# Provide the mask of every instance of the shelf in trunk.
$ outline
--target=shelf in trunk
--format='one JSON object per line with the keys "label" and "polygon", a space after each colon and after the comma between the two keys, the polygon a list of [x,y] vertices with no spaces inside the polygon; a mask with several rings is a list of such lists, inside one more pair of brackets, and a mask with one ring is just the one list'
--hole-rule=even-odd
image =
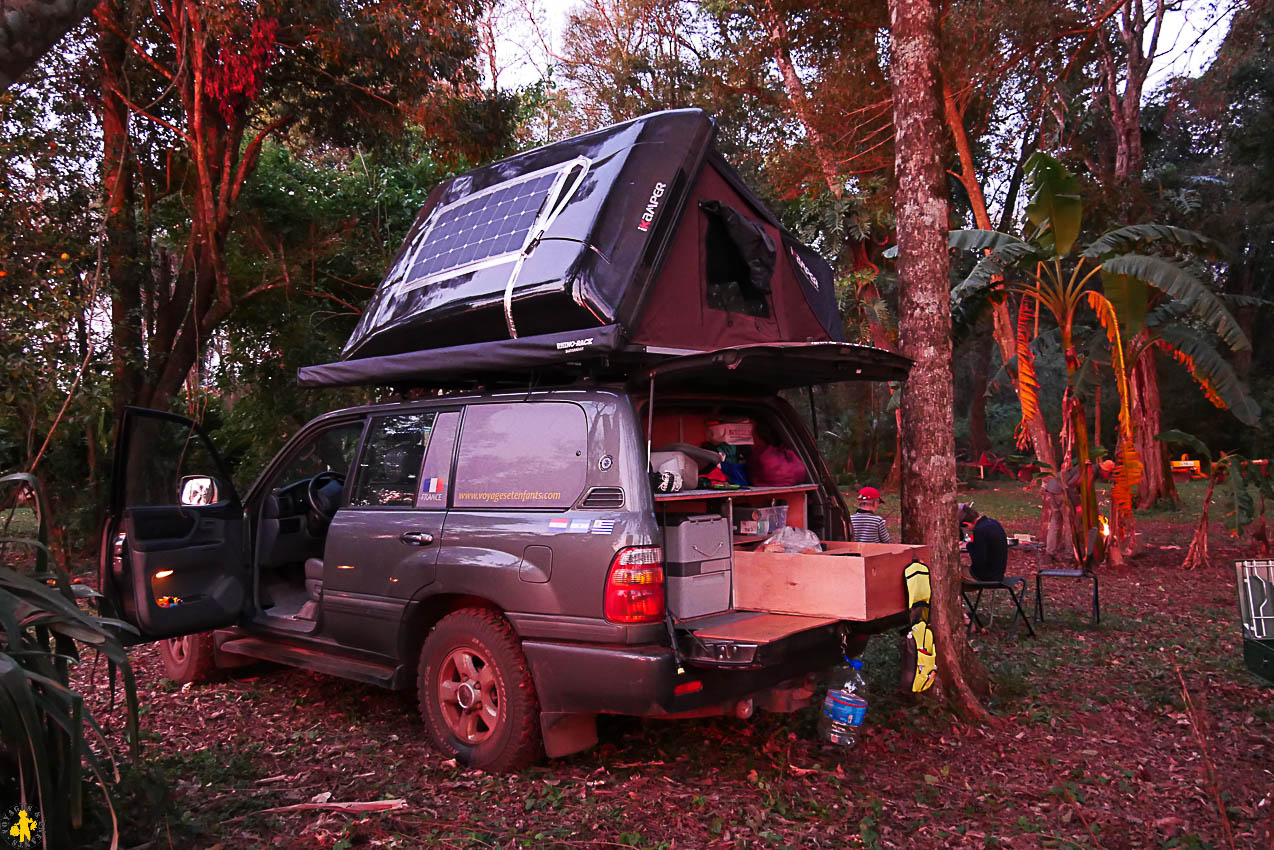
{"label": "shelf in trunk", "polygon": [[724,498],[759,495],[774,495],[786,493],[814,491],[818,489],[818,484],[802,484],[798,485],[777,487],[752,487],[726,490],[712,489],[705,489],[685,490],[673,493],[654,493],[655,502],[662,502]]}

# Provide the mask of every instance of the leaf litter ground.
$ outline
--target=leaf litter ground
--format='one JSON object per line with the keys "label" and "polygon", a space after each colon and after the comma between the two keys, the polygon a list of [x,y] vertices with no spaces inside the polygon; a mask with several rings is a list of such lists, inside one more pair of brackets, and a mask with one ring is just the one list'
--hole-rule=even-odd
{"label": "leaf litter ground", "polygon": [[[823,747],[815,736],[815,708],[795,714],[669,722],[602,717],[600,746],[589,752],[506,777],[460,768],[428,747],[412,698],[369,686],[267,665],[247,668],[214,683],[182,688],[165,679],[154,648],[135,651],[145,753],[141,766],[126,767],[118,801],[124,845],[157,848],[541,847],[588,848],[914,847],[1109,848],[1231,847],[1218,806],[1219,797],[1236,848],[1274,848],[1274,689],[1264,687],[1243,668],[1232,559],[1255,553],[1218,533],[1213,538],[1213,568],[1190,572],[1179,568],[1191,530],[1187,523],[1143,521],[1138,525],[1151,550],[1127,568],[1102,573],[1102,623],[1096,631],[1087,628],[1087,584],[1057,579],[1046,589],[1049,617],[1036,638],[1010,636],[1007,598],[998,601],[991,629],[973,638],[978,653],[994,674],[991,725],[960,725],[930,700],[913,701],[895,691],[899,658],[893,635],[874,639],[866,654],[870,707],[859,747],[846,751]],[[118,728],[121,715],[110,713],[106,677],[101,669],[78,674],[94,711]],[[1035,555],[1014,553],[1009,573],[1034,576]],[[371,812],[329,804],[392,801]]]}

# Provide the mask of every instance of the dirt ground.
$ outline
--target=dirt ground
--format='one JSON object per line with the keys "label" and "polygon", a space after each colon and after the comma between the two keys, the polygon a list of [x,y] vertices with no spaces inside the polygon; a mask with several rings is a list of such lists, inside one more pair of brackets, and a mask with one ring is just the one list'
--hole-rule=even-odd
{"label": "dirt ground", "polygon": [[[1101,574],[1102,625],[1088,629],[1086,585],[1058,579],[1046,592],[1050,616],[1035,638],[1009,636],[1006,599],[998,603],[992,627],[973,641],[994,676],[993,723],[977,727],[959,724],[931,700],[913,702],[895,692],[898,656],[893,636],[875,639],[866,656],[870,705],[861,743],[850,751],[826,748],[815,737],[815,711],[740,719],[657,722],[604,717],[597,749],[506,777],[463,769],[429,749],[410,698],[363,685],[282,668],[252,667],[215,684],[182,688],[165,679],[155,649],[139,649],[135,656],[145,760],[126,769],[118,800],[123,847],[176,848],[522,847],[673,848],[827,847],[1274,848],[1274,693],[1243,669],[1232,558],[1255,554],[1216,529],[1211,569],[1189,572],[1179,568],[1190,530],[1186,523],[1150,522],[1139,525],[1152,550],[1129,567]],[[109,708],[104,669],[81,673],[94,712],[117,728],[122,714]],[[400,800],[384,812],[327,811],[304,804]],[[1013,554],[1009,573],[1034,577],[1035,555]]]}

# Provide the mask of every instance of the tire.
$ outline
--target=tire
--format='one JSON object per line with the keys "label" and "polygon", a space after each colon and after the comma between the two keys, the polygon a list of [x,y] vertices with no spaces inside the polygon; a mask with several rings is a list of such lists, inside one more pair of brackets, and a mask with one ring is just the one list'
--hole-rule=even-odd
{"label": "tire", "polygon": [[528,663],[521,650],[519,640],[508,622],[495,611],[472,608],[456,611],[442,618],[428,635],[421,650],[417,682],[420,711],[432,744],[440,751],[466,765],[495,772],[513,771],[536,762],[543,754],[538,703]]}
{"label": "tire", "polygon": [[179,684],[209,682],[216,669],[214,653],[213,635],[210,631],[159,641],[160,653],[167,678]]}

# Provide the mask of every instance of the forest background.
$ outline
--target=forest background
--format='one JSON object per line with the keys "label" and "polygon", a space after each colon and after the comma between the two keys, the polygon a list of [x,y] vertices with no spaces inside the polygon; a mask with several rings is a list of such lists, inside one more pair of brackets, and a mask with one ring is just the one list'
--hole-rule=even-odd
{"label": "forest background", "polygon": [[[718,120],[718,145],[787,224],[833,263],[849,339],[896,348],[897,281],[892,272],[894,161],[886,4],[880,3],[590,0],[571,6],[555,39],[546,10],[529,0],[453,4],[432,0],[371,4],[108,0],[0,98],[0,470],[33,470],[47,485],[67,548],[90,545],[104,505],[115,416],[126,403],[172,408],[201,418],[228,455],[243,488],[290,434],[318,412],[372,398],[367,392],[303,391],[295,386],[296,367],[333,360],[421,204],[440,179],[498,157],[658,109],[699,105]],[[1077,176],[1085,243],[1115,227],[1154,221],[1197,231],[1212,240],[1204,253],[1157,252],[1217,296],[1250,346],[1192,312],[1205,295],[1185,288],[1173,299],[1146,293],[1131,307],[1145,354],[1127,367],[1142,463],[1141,505],[1173,496],[1160,431],[1186,430],[1216,449],[1268,458],[1274,435],[1259,411],[1274,404],[1270,341],[1259,332],[1274,259],[1270,187],[1274,169],[1274,10],[1262,2],[950,2],[942,8],[943,97],[953,229],[977,227],[1020,234],[1027,222],[1025,166],[1035,151],[1049,152]],[[1073,329],[1091,376],[1068,376],[1060,329],[1049,315],[1013,298],[971,300],[956,311],[956,445],[967,463],[991,453],[1057,460],[1064,386],[1083,396],[1095,445],[1115,446],[1121,420],[1106,333],[1093,313]],[[843,387],[817,397],[824,450],[846,482],[888,479],[896,456],[896,403],[884,387]],[[1198,32],[1220,46],[1189,75],[1157,75],[1169,46],[1164,21],[1175,14],[1196,25],[1170,47],[1188,52]],[[969,273],[980,255],[965,250],[952,265],[953,287]],[[524,55],[509,59],[510,36]]]}

